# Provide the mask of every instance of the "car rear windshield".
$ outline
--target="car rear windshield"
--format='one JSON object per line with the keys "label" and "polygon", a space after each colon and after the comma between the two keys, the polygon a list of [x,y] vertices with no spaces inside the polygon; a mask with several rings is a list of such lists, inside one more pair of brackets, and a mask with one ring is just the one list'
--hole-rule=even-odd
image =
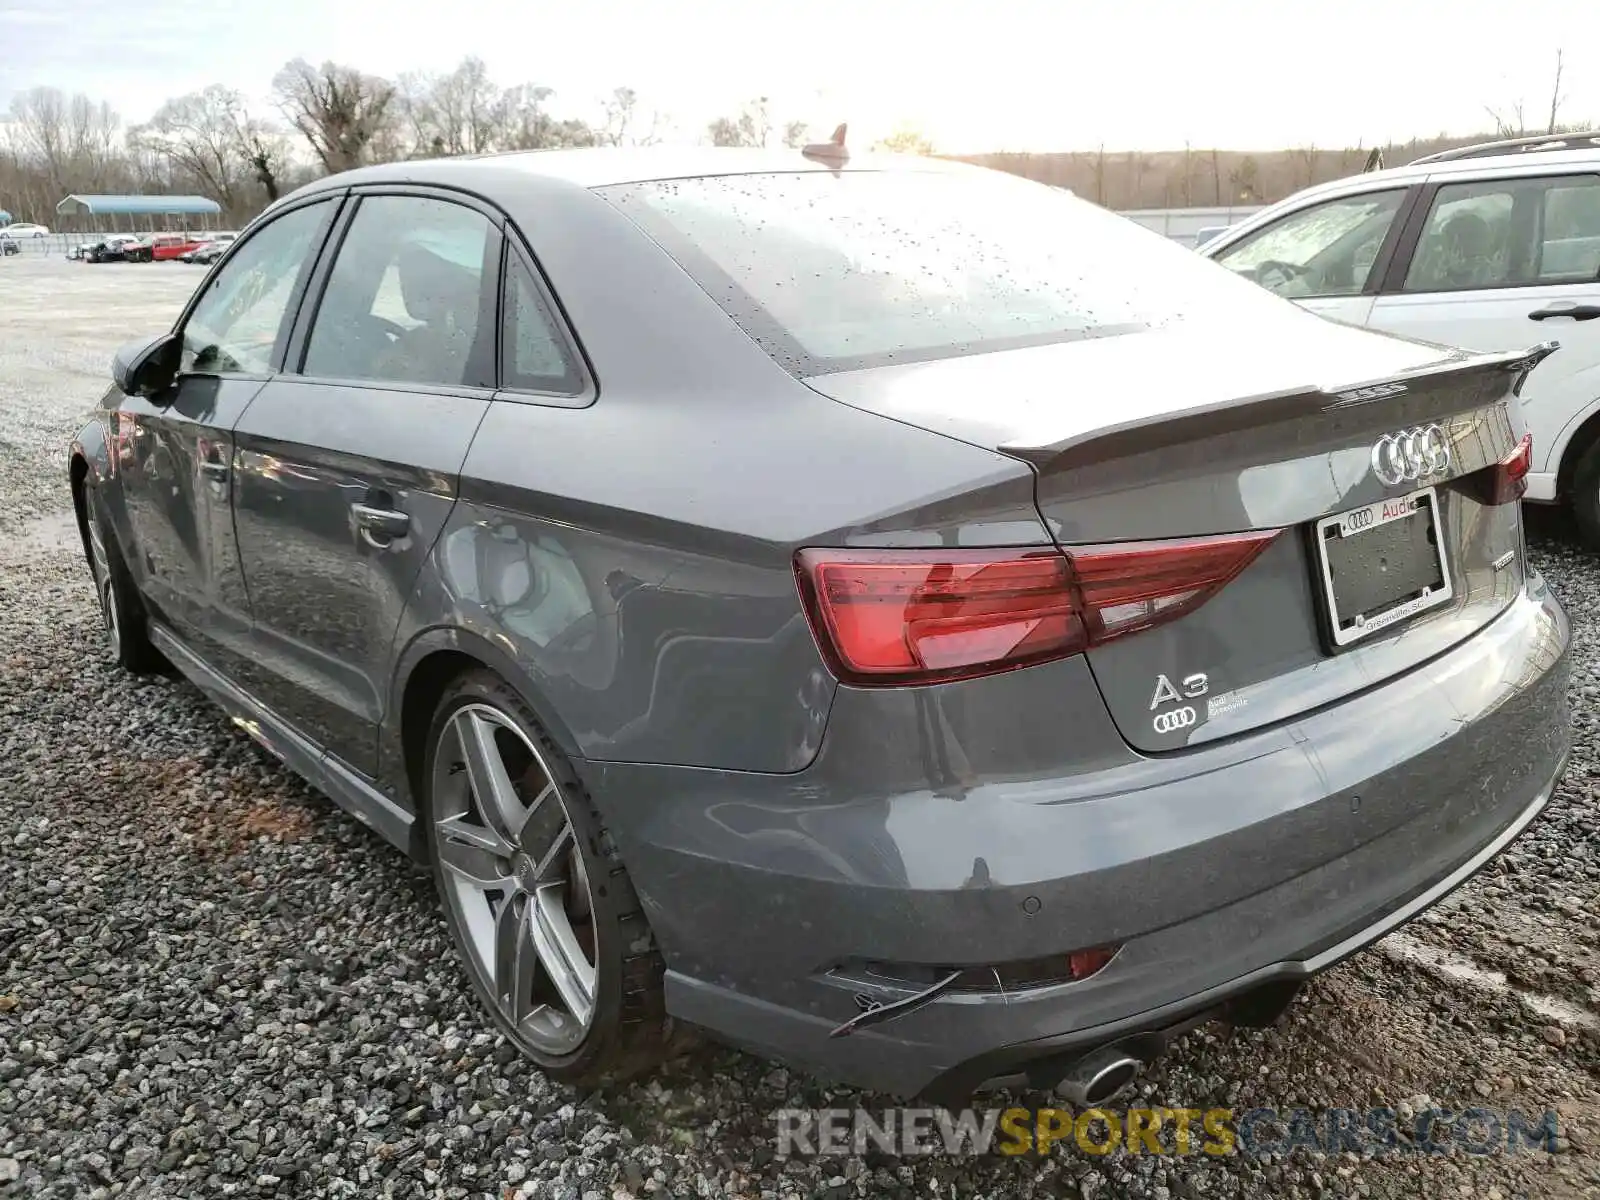
{"label": "car rear windshield", "polygon": [[1241,319],[1282,302],[1171,241],[1058,189],[997,172],[893,171],[852,170],[718,176],[613,185],[598,190],[641,225],[741,327],[787,369],[802,376],[1141,331],[1192,317]]}

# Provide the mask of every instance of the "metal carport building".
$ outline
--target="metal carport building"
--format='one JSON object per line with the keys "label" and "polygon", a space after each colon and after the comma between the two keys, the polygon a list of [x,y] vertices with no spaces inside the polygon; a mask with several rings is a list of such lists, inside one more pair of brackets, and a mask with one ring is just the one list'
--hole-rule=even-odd
{"label": "metal carport building", "polygon": [[73,195],[67,196],[56,205],[56,213],[81,230],[99,232],[122,230],[216,228],[222,210],[217,202],[203,196],[163,195]]}

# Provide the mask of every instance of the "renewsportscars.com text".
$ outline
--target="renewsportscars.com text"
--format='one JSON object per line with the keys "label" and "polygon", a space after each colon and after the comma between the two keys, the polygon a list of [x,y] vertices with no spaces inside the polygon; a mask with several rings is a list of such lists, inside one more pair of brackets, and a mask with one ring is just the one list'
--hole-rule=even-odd
{"label": "renewsportscars.com text", "polygon": [[1403,1119],[1393,1108],[1252,1109],[1158,1107],[1118,1109],[1012,1108],[949,1110],[934,1108],[778,1110],[775,1115],[778,1156],[856,1156],[870,1151],[905,1156],[1042,1155],[1052,1153],[1109,1154],[1120,1149],[1132,1155],[1205,1156],[1284,1154],[1298,1149],[1321,1156],[1348,1152],[1368,1156],[1453,1153],[1484,1154],[1554,1149],[1559,1127],[1553,1109],[1532,1118],[1518,1110],[1430,1108]]}

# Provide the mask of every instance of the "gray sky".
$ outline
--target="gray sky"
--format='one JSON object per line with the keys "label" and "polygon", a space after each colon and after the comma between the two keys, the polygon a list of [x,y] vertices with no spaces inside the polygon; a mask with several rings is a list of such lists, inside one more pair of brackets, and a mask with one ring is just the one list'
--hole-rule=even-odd
{"label": "gray sky", "polygon": [[1181,147],[1184,142],[1251,149],[1311,143],[1327,146],[1484,129],[1486,104],[1508,111],[1520,99],[1531,122],[1545,119],[1557,46],[1566,47],[1564,118],[1600,122],[1600,6],[1580,0],[980,0],[678,0],[670,5],[642,0],[429,0],[277,0],[237,7],[180,0],[0,0],[0,110],[15,91],[44,83],[110,101],[130,123],[146,118],[163,99],[220,80],[266,105],[272,74],[293,55],[347,62],[381,74],[446,70],[468,53],[482,56],[499,82],[551,85],[564,114],[594,116],[602,93],[624,84],[673,118],[682,136],[695,138],[709,118],[765,93],[778,119],[805,119],[818,131],[848,118],[857,140],[881,136],[903,121],[921,128],[941,150]]}

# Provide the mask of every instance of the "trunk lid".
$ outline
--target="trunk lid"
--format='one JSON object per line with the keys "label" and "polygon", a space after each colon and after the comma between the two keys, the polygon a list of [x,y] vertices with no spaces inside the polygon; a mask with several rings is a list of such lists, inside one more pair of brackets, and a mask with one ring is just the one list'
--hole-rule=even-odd
{"label": "trunk lid", "polygon": [[[1150,752],[1174,750],[1278,722],[1381,682],[1456,645],[1503,610],[1524,584],[1519,505],[1491,503],[1487,483],[1521,431],[1510,410],[1524,375],[1554,347],[1482,356],[1340,326],[1286,307],[1282,321],[1248,331],[1198,321],[1139,334],[814,377],[806,382],[836,400],[1025,459],[1035,467],[1040,514],[1063,549],[1109,543],[1170,540],[1267,529],[1283,531],[1252,563],[1193,612],[1092,648],[1086,656],[1112,716],[1131,746]],[[1374,466],[1379,441],[1430,428],[1437,432],[1394,453]]]}

